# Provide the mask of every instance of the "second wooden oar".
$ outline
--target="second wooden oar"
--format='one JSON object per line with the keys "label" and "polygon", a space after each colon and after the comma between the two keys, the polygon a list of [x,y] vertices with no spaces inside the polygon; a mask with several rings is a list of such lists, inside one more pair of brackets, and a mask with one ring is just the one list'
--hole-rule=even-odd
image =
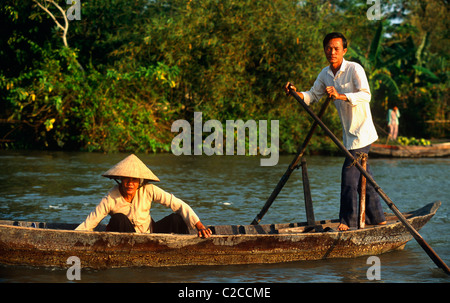
{"label": "second wooden oar", "polygon": [[375,189],[380,196],[402,223],[437,266],[443,270],[446,273],[450,275],[450,268],[445,263],[407,220],[395,205],[393,202],[380,187],[361,165],[357,160],[356,162],[353,156],[337,138],[306,104],[300,96],[292,89],[289,89],[290,93],[302,106],[327,134],[330,138],[344,153],[348,158],[353,159],[353,162],[367,180]]}

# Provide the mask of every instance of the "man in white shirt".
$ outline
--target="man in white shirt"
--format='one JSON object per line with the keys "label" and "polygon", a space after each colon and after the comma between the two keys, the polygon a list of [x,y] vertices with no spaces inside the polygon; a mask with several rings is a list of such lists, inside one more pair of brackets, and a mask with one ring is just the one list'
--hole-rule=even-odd
{"label": "man in white shirt", "polygon": [[[347,51],[347,39],[340,33],[330,33],[324,39],[323,46],[326,57],[330,65],[324,68],[319,74],[312,88],[308,91],[300,92],[299,96],[309,105],[320,100],[325,94],[335,98],[334,102],[340,118],[343,129],[343,144],[356,159],[360,153],[368,153],[371,145],[378,137],[373,123],[369,104],[371,96],[370,90],[366,75],[362,66],[354,62],[347,61],[343,58]],[[356,227],[358,220],[358,194],[360,178],[360,172],[352,163],[350,159],[346,157],[342,170],[341,191],[340,221],[339,230],[347,230],[351,227]],[[366,197],[366,224],[385,224],[385,219],[379,197],[371,184],[367,184]],[[289,93],[289,88],[296,89],[289,81],[286,86],[286,92]],[[368,164],[367,171],[371,174]]]}

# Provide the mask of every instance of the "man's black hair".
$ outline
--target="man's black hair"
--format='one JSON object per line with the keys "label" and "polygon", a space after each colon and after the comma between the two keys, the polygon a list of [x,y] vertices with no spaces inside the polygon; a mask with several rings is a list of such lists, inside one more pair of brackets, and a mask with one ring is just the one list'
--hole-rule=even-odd
{"label": "man's black hair", "polygon": [[325,48],[328,44],[331,39],[337,38],[341,38],[343,43],[343,48],[346,49],[347,47],[347,40],[344,35],[338,32],[333,32],[326,35],[323,41],[323,48]]}

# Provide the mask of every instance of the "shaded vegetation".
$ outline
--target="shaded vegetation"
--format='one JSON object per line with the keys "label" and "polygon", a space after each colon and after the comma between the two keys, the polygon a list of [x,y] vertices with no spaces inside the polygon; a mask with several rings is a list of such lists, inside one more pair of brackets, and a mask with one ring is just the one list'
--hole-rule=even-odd
{"label": "shaded vegetation", "polygon": [[[383,1],[383,18],[379,21],[368,21],[366,1],[263,1],[255,0],[225,1],[139,0],[127,1],[111,0],[81,1],[81,19],[68,22],[67,47],[62,40],[62,31],[36,1],[4,0],[0,8],[0,143],[3,148],[27,148],[102,151],[156,152],[169,151],[172,138],[176,135],[170,131],[171,124],[178,119],[193,121],[193,112],[202,111],[204,120],[280,120],[280,147],[282,152],[294,152],[307,132],[312,122],[293,99],[285,97],[282,87],[289,80],[305,91],[310,88],[321,69],[327,64],[322,51],[322,36],[331,31],[342,31],[350,41],[347,59],[358,61],[364,66],[371,85],[373,96],[371,104],[376,124],[385,129],[387,109],[397,105],[401,110],[400,134],[405,136],[449,138],[449,118],[448,19],[448,3],[441,1]],[[330,140],[319,129],[311,143],[310,150],[331,152],[335,150]],[[331,105],[323,120],[339,137],[342,129],[336,111]],[[64,24],[63,14],[49,1],[40,0],[60,23]],[[65,11],[70,6],[61,1],[60,5]]]}

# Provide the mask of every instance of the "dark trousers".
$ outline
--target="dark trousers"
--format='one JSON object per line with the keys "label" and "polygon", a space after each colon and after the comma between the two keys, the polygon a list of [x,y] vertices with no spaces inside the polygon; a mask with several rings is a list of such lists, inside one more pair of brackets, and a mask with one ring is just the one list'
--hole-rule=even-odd
{"label": "dark trousers", "polygon": [[110,220],[106,228],[106,231],[121,232],[135,232],[135,229],[133,225],[126,215],[125,215],[121,213],[112,214]]}
{"label": "dark trousers", "polygon": [[[355,165],[352,165],[353,160],[347,157],[346,157],[342,168],[341,185],[341,194],[339,218],[341,223],[345,224],[350,227],[358,227],[358,208],[359,202],[358,195],[360,192],[360,185],[361,173]],[[366,182],[366,213],[365,220],[366,224],[378,224],[386,220],[385,218],[378,193],[377,193],[372,185],[368,182]],[[359,149],[349,150],[350,153],[358,160],[359,153],[369,153],[370,145]],[[372,176],[369,164],[367,163],[366,171]]]}
{"label": "dark trousers", "polygon": [[173,213],[172,214],[167,216],[160,220],[156,222],[152,219],[152,232],[155,233],[169,233],[184,234],[188,234],[189,232],[188,227],[181,216],[179,214]]}
{"label": "dark trousers", "polygon": [[[182,217],[178,214],[174,213],[156,222],[152,220],[152,232],[157,233],[167,233],[188,234],[188,228]],[[117,213],[112,215],[106,229],[107,231],[122,232],[135,232],[135,228],[127,216],[121,213]]]}

